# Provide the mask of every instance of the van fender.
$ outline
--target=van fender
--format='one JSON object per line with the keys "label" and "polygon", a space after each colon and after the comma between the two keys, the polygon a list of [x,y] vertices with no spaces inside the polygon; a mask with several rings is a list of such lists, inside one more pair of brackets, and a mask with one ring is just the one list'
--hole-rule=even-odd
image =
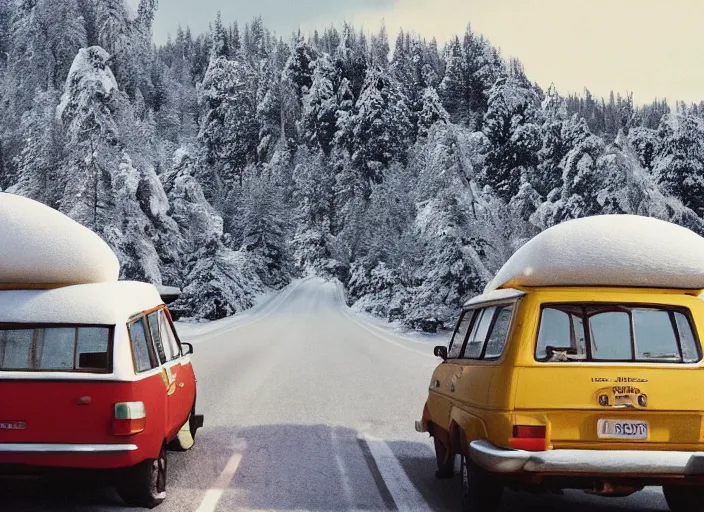
{"label": "van fender", "polygon": [[451,413],[450,428],[450,436],[451,446],[454,453],[461,453],[467,455],[469,454],[469,445],[472,441],[479,440],[485,440],[489,437],[485,422],[479,417],[457,408],[453,408]]}

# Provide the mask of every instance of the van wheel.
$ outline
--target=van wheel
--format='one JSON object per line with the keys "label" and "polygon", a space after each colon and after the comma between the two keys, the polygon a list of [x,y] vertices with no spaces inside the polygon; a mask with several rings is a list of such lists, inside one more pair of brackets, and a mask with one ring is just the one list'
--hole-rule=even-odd
{"label": "van wheel", "polygon": [[704,487],[694,486],[666,486],[663,486],[663,492],[669,507],[672,512],[700,512],[704,511]]}
{"label": "van wheel", "polygon": [[435,437],[434,436],[434,441],[437,465],[438,469],[435,474],[436,478],[441,479],[448,479],[454,477],[454,469],[455,455],[448,455],[448,450],[444,444]]}
{"label": "van wheel", "polygon": [[462,508],[463,512],[495,512],[498,508],[503,492],[503,486],[499,480],[494,476],[480,468],[467,457],[464,455],[461,456],[461,474]]}
{"label": "van wheel", "polygon": [[152,509],[162,503],[166,497],[167,460],[166,455],[166,450],[163,446],[157,459],[148,459],[128,470],[127,474],[122,478],[117,487],[118,494],[128,505]]}

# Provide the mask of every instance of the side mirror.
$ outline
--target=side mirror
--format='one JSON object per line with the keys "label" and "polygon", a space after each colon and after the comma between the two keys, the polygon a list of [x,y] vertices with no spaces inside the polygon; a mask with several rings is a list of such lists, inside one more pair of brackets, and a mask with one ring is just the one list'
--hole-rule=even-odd
{"label": "side mirror", "polygon": [[185,342],[181,342],[181,348],[182,356],[186,356],[192,354],[193,354],[193,345],[190,343]]}
{"label": "side mirror", "polygon": [[448,356],[447,347],[443,345],[439,346],[434,347],[434,355],[444,360],[447,360]]}

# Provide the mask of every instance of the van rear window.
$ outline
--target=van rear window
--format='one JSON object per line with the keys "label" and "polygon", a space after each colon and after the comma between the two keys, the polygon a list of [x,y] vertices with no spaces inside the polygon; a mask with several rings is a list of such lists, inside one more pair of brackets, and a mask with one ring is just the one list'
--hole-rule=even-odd
{"label": "van rear window", "polygon": [[701,359],[700,347],[685,309],[644,306],[633,306],[614,304],[570,304],[545,305],[542,309],[535,354],[536,360],[546,362],[593,361],[604,362],[653,362],[694,363]]}
{"label": "van rear window", "polygon": [[52,371],[108,373],[111,369],[110,356],[111,327],[80,327],[72,326],[48,327],[27,327],[0,328],[0,371]]}

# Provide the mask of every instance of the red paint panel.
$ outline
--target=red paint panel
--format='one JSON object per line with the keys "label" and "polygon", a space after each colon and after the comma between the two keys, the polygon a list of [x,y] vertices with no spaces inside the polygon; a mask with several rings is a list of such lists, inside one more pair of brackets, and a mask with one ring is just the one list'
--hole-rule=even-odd
{"label": "red paint panel", "polygon": [[[96,468],[112,468],[132,465],[148,458],[156,458],[164,439],[168,414],[166,403],[166,389],[160,374],[134,382],[48,381],[0,380],[0,422],[26,422],[26,428],[21,430],[0,430],[0,443],[136,444],[139,449],[128,454],[8,454],[0,452],[0,463],[21,463],[35,465]],[[130,436],[115,436],[112,431],[115,402],[144,401],[146,412],[146,424],[143,432]]]}

